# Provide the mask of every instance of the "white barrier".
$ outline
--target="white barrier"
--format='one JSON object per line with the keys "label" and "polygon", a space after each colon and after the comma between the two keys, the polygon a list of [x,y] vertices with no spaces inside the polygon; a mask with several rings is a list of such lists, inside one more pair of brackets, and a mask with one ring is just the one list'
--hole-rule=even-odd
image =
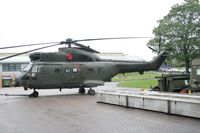
{"label": "white barrier", "polygon": [[175,94],[155,93],[147,93],[135,92],[124,90],[126,91],[121,90],[116,91],[112,90],[113,91],[101,91],[97,92],[97,102],[107,103],[126,107],[130,107],[143,109],[155,111],[162,112],[170,114],[174,114],[199,118],[200,118],[200,96],[196,96],[179,94]]}

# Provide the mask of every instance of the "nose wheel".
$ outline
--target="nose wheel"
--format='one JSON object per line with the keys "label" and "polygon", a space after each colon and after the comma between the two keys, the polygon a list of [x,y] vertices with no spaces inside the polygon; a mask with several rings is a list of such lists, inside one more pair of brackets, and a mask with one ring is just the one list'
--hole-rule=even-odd
{"label": "nose wheel", "polygon": [[80,87],[79,89],[79,93],[82,94],[86,93],[85,92],[85,88],[84,87]]}
{"label": "nose wheel", "polygon": [[35,98],[39,96],[39,93],[38,92],[34,90],[35,91],[28,96],[31,98],[33,98],[31,97]]}

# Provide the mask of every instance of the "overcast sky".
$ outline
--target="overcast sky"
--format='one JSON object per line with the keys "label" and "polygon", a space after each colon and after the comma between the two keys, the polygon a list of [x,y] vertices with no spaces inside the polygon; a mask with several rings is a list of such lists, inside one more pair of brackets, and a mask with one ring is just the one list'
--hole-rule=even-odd
{"label": "overcast sky", "polygon": [[[157,21],[167,14],[172,6],[175,4],[184,2],[182,0],[0,0],[0,47],[44,42],[62,41],[68,38],[77,39],[112,37],[141,36],[153,36],[152,31],[154,27],[158,25]],[[136,39],[132,40],[117,40],[101,41],[85,42],[81,44],[87,45],[101,52],[122,52],[126,54],[139,56],[146,60],[150,60],[154,54],[148,49],[146,45],[149,39]],[[21,52],[32,48],[9,49],[9,52]],[[57,47],[55,47],[44,51],[57,51]],[[5,50],[0,50],[0,52],[5,52]]]}

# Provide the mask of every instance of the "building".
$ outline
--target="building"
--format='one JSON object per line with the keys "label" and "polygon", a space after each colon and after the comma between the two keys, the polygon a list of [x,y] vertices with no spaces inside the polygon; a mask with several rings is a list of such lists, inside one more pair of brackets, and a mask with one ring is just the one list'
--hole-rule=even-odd
{"label": "building", "polygon": [[[14,85],[14,82],[16,77],[20,72],[20,70],[24,68],[29,62],[29,59],[28,54],[23,54],[25,55],[19,55],[21,56],[14,57],[0,61],[0,88],[5,87],[10,87]],[[12,55],[16,54],[14,53],[0,53],[0,58],[2,58]]]}

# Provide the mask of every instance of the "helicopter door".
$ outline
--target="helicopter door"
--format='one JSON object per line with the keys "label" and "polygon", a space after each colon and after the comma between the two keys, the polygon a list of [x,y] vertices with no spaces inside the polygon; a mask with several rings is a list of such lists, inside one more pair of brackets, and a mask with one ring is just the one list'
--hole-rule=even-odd
{"label": "helicopter door", "polygon": [[[35,84],[37,84],[38,88],[58,88],[60,87],[61,71],[61,65],[55,64],[56,65],[52,64],[40,64],[35,66],[36,68],[37,66],[37,71],[35,71],[35,78],[36,76],[35,80],[34,78]],[[34,66],[32,67],[34,68]]]}
{"label": "helicopter door", "polygon": [[63,77],[63,83],[65,87],[76,87],[77,85],[82,83],[83,81],[83,70],[81,70],[81,65],[79,64],[66,64],[62,66],[64,70]]}

